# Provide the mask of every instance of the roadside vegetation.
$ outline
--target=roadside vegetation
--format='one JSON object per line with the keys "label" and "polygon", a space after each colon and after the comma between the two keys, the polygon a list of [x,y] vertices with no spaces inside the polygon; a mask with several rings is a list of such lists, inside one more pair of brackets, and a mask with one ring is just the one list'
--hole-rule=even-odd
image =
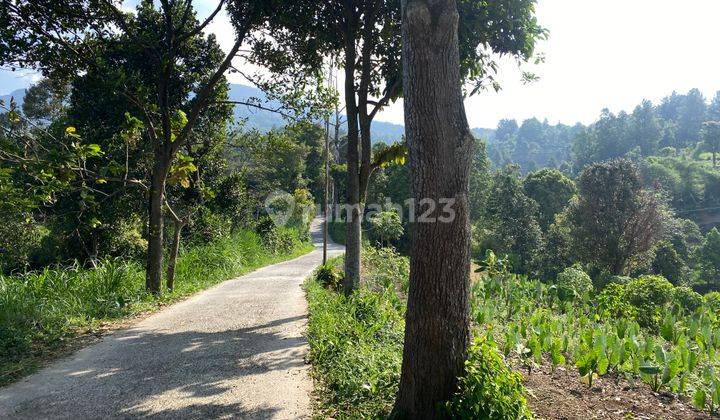
{"label": "roadside vegetation", "polygon": [[262,266],[298,256],[311,250],[313,245],[301,241],[296,231],[288,229],[279,229],[263,236],[251,231],[242,230],[204,245],[195,246],[181,251],[177,261],[175,288],[171,291],[155,297],[144,288],[145,274],[140,262],[111,259],[100,262],[96,269],[87,269],[78,264],[45,269],[14,275],[0,275],[0,386],[32,371],[49,358],[69,345],[79,336],[98,332],[109,323],[134,315],[153,311],[218,283],[248,272]]}
{"label": "roadside vegetation", "polygon": [[[348,298],[338,291],[342,275],[341,258],[335,259],[317,270],[314,277],[308,280],[305,286],[309,304],[310,318],[307,336],[311,348],[310,357],[316,382],[317,416],[339,418],[377,418],[389,415],[395,402],[400,376],[404,330],[404,321],[409,273],[409,260],[391,249],[366,247],[363,253],[363,285]],[[519,419],[531,417],[524,395],[521,375],[508,369],[494,343],[479,335],[469,350],[465,376],[460,380],[458,392],[450,401],[438,409],[455,418],[510,418]]]}

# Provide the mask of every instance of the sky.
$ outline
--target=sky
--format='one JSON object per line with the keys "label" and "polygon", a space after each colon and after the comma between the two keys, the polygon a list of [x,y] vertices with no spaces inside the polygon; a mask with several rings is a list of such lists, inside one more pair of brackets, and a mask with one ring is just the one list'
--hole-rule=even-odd
{"label": "sky", "polygon": [[[545,55],[545,63],[526,67],[541,78],[535,82],[523,85],[520,71],[513,60],[502,60],[497,78],[503,87],[500,92],[487,91],[466,99],[466,110],[471,127],[495,127],[501,118],[524,119],[534,117],[554,123],[592,123],[604,107],[616,112],[623,110],[629,111],[645,98],[657,103],[674,90],[683,93],[694,87],[698,88],[709,98],[720,89],[720,54],[715,53],[720,34],[720,25],[716,22],[720,13],[720,0],[686,0],[682,2],[671,0],[539,0],[537,7],[538,21],[550,31],[549,39],[539,43],[537,50]],[[0,70],[0,94],[6,94],[30,84],[40,76],[26,71],[11,72]],[[223,49],[228,50],[232,44],[233,32],[226,16],[221,14],[207,30],[216,34]],[[402,101],[398,101],[378,115],[377,119],[401,124],[403,120]],[[214,0],[199,0],[198,5],[199,15],[204,17],[216,4]],[[231,83],[244,83],[240,75],[229,75]],[[250,69],[238,61],[238,66],[246,70]]]}

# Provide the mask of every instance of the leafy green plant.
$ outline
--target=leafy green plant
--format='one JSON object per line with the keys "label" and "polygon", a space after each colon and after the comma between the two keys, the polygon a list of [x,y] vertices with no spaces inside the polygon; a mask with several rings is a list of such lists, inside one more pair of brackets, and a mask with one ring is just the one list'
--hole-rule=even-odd
{"label": "leafy green plant", "polygon": [[564,301],[579,300],[583,299],[593,289],[592,280],[580,267],[568,267],[557,276],[556,284],[559,298]]}
{"label": "leafy green plant", "polygon": [[478,339],[469,347],[468,358],[465,364],[465,373],[459,380],[458,392],[444,407],[445,413],[448,417],[455,418],[494,419],[531,419],[532,415],[525,400],[521,374],[510,371],[504,364],[494,345],[485,340]]}
{"label": "leafy green plant", "polygon": [[329,287],[337,291],[342,281],[342,275],[333,265],[329,264],[319,266],[315,273],[315,279],[321,284],[326,287]]}

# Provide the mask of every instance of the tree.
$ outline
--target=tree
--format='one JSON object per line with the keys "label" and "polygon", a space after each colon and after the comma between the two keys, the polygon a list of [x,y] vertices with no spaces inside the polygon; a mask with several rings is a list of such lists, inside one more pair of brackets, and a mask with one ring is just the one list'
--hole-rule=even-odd
{"label": "tree", "polygon": [[579,196],[569,209],[569,219],[572,224],[576,251],[582,262],[593,264],[595,268],[616,275],[628,275],[636,268],[641,267],[648,262],[649,253],[660,239],[664,230],[665,205],[662,199],[652,192],[643,189],[639,171],[632,162],[623,159],[591,165],[582,171],[578,179]]}
{"label": "tree", "polygon": [[641,105],[638,105],[630,116],[629,129],[630,142],[640,147],[641,155],[648,156],[654,153],[657,149],[662,137],[662,129],[659,121],[656,116],[654,107],[650,101],[644,100]]}
{"label": "tree", "polygon": [[[160,291],[163,254],[163,221],[166,183],[179,152],[193,134],[207,109],[212,108],[212,98],[216,96],[219,86],[225,86],[224,76],[250,31],[264,19],[267,4],[253,0],[229,2],[222,0],[209,16],[201,22],[197,20],[190,1],[161,1],[157,9],[154,1],[144,0],[138,6],[136,14],[122,12],[113,1],[90,2],[66,0],[54,2],[3,2],[4,15],[10,26],[23,29],[7,39],[9,46],[2,53],[3,63],[35,67],[59,80],[83,73],[103,74],[111,68],[118,77],[116,94],[123,96],[137,108],[137,117],[143,121],[143,139],[152,144],[153,162],[149,184],[148,205],[148,244],[146,278],[147,289],[155,294]],[[203,31],[224,5],[227,9],[236,32],[235,42],[226,56],[213,56],[218,50],[214,39],[204,37]],[[136,58],[144,61],[140,74],[130,72],[126,62],[107,62],[108,53],[128,44],[136,50]],[[216,63],[193,80],[183,79],[184,75],[206,60]],[[183,56],[196,43],[205,44],[204,55],[191,57]],[[138,86],[137,78],[145,82]]]}
{"label": "tree", "polygon": [[[358,286],[360,278],[361,221],[371,176],[377,167],[371,154],[372,147],[371,130],[372,122],[379,111],[400,96],[402,84],[400,54],[400,6],[397,0],[351,0],[324,2],[313,0],[278,1],[279,5],[274,19],[268,22],[265,33],[273,34],[275,39],[258,43],[254,56],[256,61],[267,66],[276,74],[318,74],[327,56],[333,57],[344,70],[345,81],[344,92],[345,111],[347,116],[347,161],[346,202],[348,209],[344,292],[349,293]],[[534,17],[534,0],[507,0],[485,3],[468,0],[461,0],[457,6],[463,23],[459,28],[459,63],[462,78],[474,82],[473,93],[492,83],[496,63],[488,51],[509,55],[525,61],[532,57],[535,40],[546,35]]]}
{"label": "tree", "polygon": [[[411,223],[411,242],[410,281],[402,366],[398,397],[394,409],[395,415],[411,418],[435,418],[438,403],[450,398],[457,386],[457,378],[462,374],[469,340],[469,299],[470,241],[468,187],[475,142],[467,122],[463,104],[462,77],[477,70],[487,71],[477,55],[478,38],[467,36],[466,31],[486,31],[485,46],[500,53],[513,51],[521,57],[527,57],[538,34],[533,1],[480,3],[449,0],[402,0],[402,27],[403,87],[406,135],[408,139],[412,197],[416,198],[415,215],[421,214],[427,210],[425,200],[438,204],[429,213],[431,219],[426,222],[419,219]],[[458,25],[464,13],[466,18],[475,17],[480,25]],[[464,57],[462,50],[466,42],[473,53]],[[507,38],[506,25],[510,25],[517,34]],[[450,206],[452,215],[447,213],[444,201]],[[470,60],[470,66],[464,66],[464,60]]]}
{"label": "tree", "polygon": [[652,263],[652,272],[655,274],[661,275],[671,282],[674,285],[680,285],[683,276],[686,270],[685,264],[683,260],[670,242],[663,241],[659,243],[655,250],[655,254]]}
{"label": "tree", "polygon": [[514,270],[521,273],[529,273],[535,256],[542,244],[542,231],[536,218],[539,206],[536,202],[525,194],[517,166],[509,166],[494,173],[486,208],[486,224],[488,231],[488,245],[498,254],[509,254]]}
{"label": "tree", "polygon": [[697,252],[701,275],[701,279],[704,283],[703,285],[704,291],[717,290],[720,286],[720,232],[717,228],[713,227],[707,234],[703,243]]}
{"label": "tree", "polygon": [[[419,0],[403,0],[403,90],[405,97],[406,135],[409,143],[412,196],[430,200],[453,199],[454,217],[449,220],[437,220],[443,214],[437,209],[430,214],[436,220],[431,223],[412,222],[410,281],[401,377],[399,391],[394,411],[397,415],[410,418],[434,418],[437,404],[451,397],[463,368],[469,341],[469,276],[470,272],[468,186],[474,143],[464,111],[458,48],[458,10],[455,1],[432,2]],[[416,214],[425,212],[418,200]]]}
{"label": "tree", "polygon": [[707,121],[702,124],[701,136],[704,146],[708,150],[712,153],[712,160],[713,166],[717,166],[717,161],[716,157],[717,153],[720,148],[720,121]]}
{"label": "tree", "polygon": [[563,211],[577,191],[574,182],[558,170],[545,168],[527,175],[523,182],[524,191],[527,196],[535,201],[538,205],[538,221],[541,227],[545,230],[554,222],[556,215]]}

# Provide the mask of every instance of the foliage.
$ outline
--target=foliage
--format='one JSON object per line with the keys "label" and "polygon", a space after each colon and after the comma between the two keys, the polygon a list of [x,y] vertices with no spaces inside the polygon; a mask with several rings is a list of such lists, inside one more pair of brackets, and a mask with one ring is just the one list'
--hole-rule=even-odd
{"label": "foliage", "polygon": [[451,418],[497,419],[529,419],[533,417],[527,405],[524,394],[525,393],[520,373],[510,371],[503,361],[495,346],[489,341],[482,339],[476,339],[472,346],[468,350],[468,357],[465,363],[465,373],[459,380],[459,390],[453,398],[445,407],[446,413]]}
{"label": "foliage", "polygon": [[541,248],[542,240],[542,233],[536,218],[538,206],[535,201],[526,196],[516,167],[508,167],[495,173],[492,179],[492,185],[486,207],[486,221],[482,224],[487,228],[477,231],[480,235],[479,242],[484,243],[481,247],[481,253],[486,249],[491,249],[500,254],[508,254],[511,258],[513,266],[518,272],[525,273],[529,272],[537,249]]}
{"label": "foliage", "polygon": [[[709,399],[717,390],[717,378],[714,374],[719,364],[717,348],[720,344],[717,339],[718,313],[706,301],[692,312],[674,303],[674,299],[686,294],[692,301],[697,297],[685,289],[678,290],[660,276],[647,276],[629,281],[627,285],[612,282],[597,296],[586,302],[571,304],[560,301],[553,287],[509,272],[507,266],[490,255],[485,264],[487,268],[472,289],[471,312],[479,330],[496,340],[505,355],[517,355],[516,360],[530,371],[533,365],[548,360],[555,366],[574,365],[582,376],[582,381],[590,386],[608,373],[645,381],[656,391],[665,390],[681,396],[696,396],[705,402],[698,407],[713,409]],[[656,324],[644,328],[636,320],[649,320]]]}
{"label": "foliage", "polygon": [[648,191],[643,190],[639,170],[633,163],[627,160],[617,160],[609,162],[594,164],[585,168],[578,179],[579,194],[578,199],[571,204],[568,216],[573,228],[574,246],[581,262],[593,265],[596,269],[618,275],[626,275],[648,263],[649,253],[661,238],[665,216],[664,203],[660,197]]}
{"label": "foliage", "polygon": [[690,288],[686,286],[681,286],[675,288],[673,292],[672,302],[678,305],[684,309],[689,312],[693,312],[703,304],[703,297],[698,293],[694,291]]}
{"label": "foliage", "polygon": [[400,302],[394,293],[389,291],[373,291],[361,288],[348,298],[326,289],[317,281],[311,280],[305,284],[310,312],[307,336],[310,347],[309,359],[313,366],[313,372],[319,392],[321,413],[334,418],[352,418],[381,416],[388,413],[392,406],[399,383],[404,324],[403,319],[404,311]]}
{"label": "foliage", "polygon": [[675,285],[679,285],[686,272],[686,267],[684,262],[671,243],[664,241],[658,244],[654,252],[654,257],[652,263],[652,269],[653,273],[663,276]]}
{"label": "foliage", "polygon": [[588,295],[593,289],[593,284],[589,275],[584,272],[581,268],[576,266],[577,267],[569,267],[562,271],[557,277],[556,283],[558,296],[561,300],[568,301],[581,301],[586,299]]}
{"label": "foliage", "polygon": [[561,172],[555,169],[549,169],[545,168],[527,175],[523,181],[523,185],[526,195],[538,203],[538,222],[545,231],[555,220],[555,216],[563,211],[569,203],[571,198],[576,194],[576,188],[574,182]]}
{"label": "foliage", "polygon": [[311,246],[296,242],[296,246],[283,253],[271,254],[263,245],[257,234],[247,231],[240,231],[209,244],[182,250],[177,262],[175,287],[172,292],[154,297],[146,293],[144,272],[138,263],[109,260],[100,262],[97,269],[86,269],[77,264],[55,269],[48,268],[15,276],[0,276],[0,383],[6,383],[36,368],[42,360],[64,345],[68,339],[92,331],[103,322],[154,309],[263,265],[289,258],[308,251]]}
{"label": "foliage", "polygon": [[673,285],[662,276],[652,275],[646,275],[630,281],[626,286],[625,296],[629,303],[638,309],[637,321],[641,326],[657,330],[663,317],[667,305],[671,303],[673,296]]}
{"label": "foliage", "polygon": [[338,272],[335,266],[329,263],[327,263],[317,268],[314,275],[315,279],[323,286],[331,289],[337,291],[342,281],[342,272]]}
{"label": "foliage", "polygon": [[379,245],[384,246],[389,245],[391,242],[400,238],[404,232],[403,226],[400,217],[396,211],[392,210],[387,210],[374,214],[370,219],[371,231],[379,241]]}
{"label": "foliage", "polygon": [[702,284],[707,289],[711,290],[720,288],[720,232],[717,228],[713,227],[708,233],[703,243],[697,251],[700,262],[700,272]]}

